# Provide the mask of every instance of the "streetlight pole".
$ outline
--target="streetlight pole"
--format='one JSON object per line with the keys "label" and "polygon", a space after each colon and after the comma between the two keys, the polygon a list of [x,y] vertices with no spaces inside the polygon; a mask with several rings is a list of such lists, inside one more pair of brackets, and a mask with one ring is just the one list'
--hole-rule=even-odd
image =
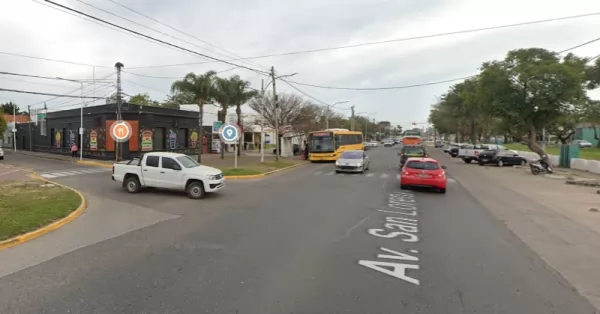
{"label": "streetlight pole", "polygon": [[[276,84],[275,80],[279,78],[280,79],[286,77],[291,77],[297,74],[298,72],[287,75],[275,76],[274,67],[271,67],[271,81],[264,88],[264,85],[261,86],[261,91],[262,97],[261,102],[263,113],[264,111],[264,95],[269,85],[273,84],[273,99],[275,106],[274,110],[275,122],[275,131],[276,157],[275,155],[276,161],[279,159],[279,132],[278,117],[278,101],[276,91]],[[264,162],[264,141],[263,134],[261,134],[261,163]],[[261,114],[263,123],[264,126],[264,114]],[[263,133],[262,125],[261,127],[261,133]]]}
{"label": "streetlight pole", "polygon": [[326,129],[329,129],[329,116],[330,110],[334,108],[337,105],[347,103],[350,101],[339,101],[341,102],[337,102],[331,105],[327,105],[326,116]]}
{"label": "streetlight pole", "polygon": [[57,79],[76,83],[80,84],[80,118],[79,139],[80,137],[79,157],[80,161],[82,160],[83,152],[83,104],[83,100],[84,82],[76,80],[67,79],[59,77],[55,78]]}
{"label": "streetlight pole", "polygon": [[361,114],[365,114],[367,115],[365,127],[364,136],[365,141],[368,135],[368,125],[370,122],[368,116],[374,115],[378,113],[376,112],[369,112],[371,113],[364,112],[363,112],[356,113],[357,116]]}

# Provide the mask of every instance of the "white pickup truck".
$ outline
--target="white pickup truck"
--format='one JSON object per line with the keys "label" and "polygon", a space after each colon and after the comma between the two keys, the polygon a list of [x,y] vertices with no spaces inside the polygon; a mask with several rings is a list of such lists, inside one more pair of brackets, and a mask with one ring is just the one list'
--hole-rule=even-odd
{"label": "white pickup truck", "polygon": [[221,189],[225,186],[225,180],[221,170],[211,167],[201,165],[192,158],[184,154],[163,152],[151,152],[128,161],[120,162],[113,164],[112,172],[112,180],[122,182],[122,187],[130,193],[136,193],[145,187],[149,187],[183,191],[187,192],[188,196],[193,199],[200,199],[204,197],[206,193],[215,192]]}
{"label": "white pickup truck", "polygon": [[464,148],[459,149],[458,153],[458,157],[462,159],[465,163],[470,163],[473,161],[477,161],[479,153],[486,150],[506,150],[506,147],[501,145],[491,144],[476,144],[474,145],[469,145]]}

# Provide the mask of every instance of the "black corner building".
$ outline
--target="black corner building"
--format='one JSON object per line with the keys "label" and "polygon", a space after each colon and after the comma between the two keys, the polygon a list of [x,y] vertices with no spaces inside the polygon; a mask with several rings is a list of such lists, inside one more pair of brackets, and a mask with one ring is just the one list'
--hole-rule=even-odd
{"label": "black corner building", "polygon": [[[71,147],[74,142],[83,150],[83,154],[86,158],[109,159],[115,159],[115,143],[110,134],[110,127],[116,121],[117,113],[117,104],[111,104],[83,108],[83,124],[84,132],[82,144],[79,137],[80,120],[80,109],[67,110],[47,113],[45,119],[32,124],[17,124],[17,149],[30,150],[30,146],[33,151],[62,154],[70,154]],[[205,153],[210,150],[212,126],[203,126],[204,139],[199,139],[198,116],[197,112],[130,104],[123,104],[121,108],[122,120],[126,121],[131,125],[133,134],[128,141],[120,145],[119,157],[127,158],[151,151],[168,151],[191,154],[197,154],[201,144]]]}

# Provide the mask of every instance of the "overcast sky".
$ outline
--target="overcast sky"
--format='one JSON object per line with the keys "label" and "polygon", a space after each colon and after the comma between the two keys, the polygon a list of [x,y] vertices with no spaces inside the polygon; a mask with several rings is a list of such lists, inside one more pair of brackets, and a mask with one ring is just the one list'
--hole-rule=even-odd
{"label": "overcast sky", "polygon": [[[221,59],[258,56],[347,45],[486,27],[573,15],[600,12],[600,1],[595,0],[426,0],[319,0],[219,0],[114,0],[119,3],[197,38],[186,36],[106,0],[53,0],[59,3],[177,45]],[[92,79],[95,65],[95,78],[103,78],[113,73],[116,61],[124,63],[123,90],[130,95],[147,91],[153,99],[164,100],[173,80],[191,71],[199,73],[209,70],[223,71],[222,76],[238,74],[260,90],[262,74],[216,62],[206,63],[207,59],[171,48],[67,14],[42,4],[43,0],[1,0],[0,5],[0,71],[74,79]],[[289,80],[307,84],[344,87],[379,87],[412,85],[452,79],[476,74],[481,62],[502,58],[510,48],[540,47],[559,51],[599,37],[600,15],[577,19],[472,33],[324,51],[230,62],[263,71],[273,66],[279,75],[299,73]],[[355,105],[355,113],[366,112],[378,120],[385,120],[408,127],[413,122],[426,123],[430,106],[452,83],[392,90],[366,91],[333,90],[295,85],[307,94],[325,103],[350,102],[336,106],[338,113],[349,114],[344,108]],[[79,94],[77,83],[0,75],[0,87],[59,94]],[[15,100],[24,110],[29,104],[38,109],[52,97],[0,92],[0,101]],[[115,75],[107,77],[112,80],[86,89],[86,95],[105,96],[114,91]],[[80,100],[59,98],[47,102],[49,108],[73,108]],[[590,57],[600,54],[600,41],[574,50],[577,54]],[[80,65],[38,60],[2,54],[9,53],[88,64]],[[86,3],[167,34],[161,34],[91,7]],[[296,90],[278,80],[277,91],[291,92]],[[188,65],[165,67],[184,63]]]}

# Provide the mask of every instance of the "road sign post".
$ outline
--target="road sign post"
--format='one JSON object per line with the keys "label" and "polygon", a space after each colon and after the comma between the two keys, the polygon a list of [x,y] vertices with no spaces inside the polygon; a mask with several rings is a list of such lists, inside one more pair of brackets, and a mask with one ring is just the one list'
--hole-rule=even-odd
{"label": "road sign post", "polygon": [[133,132],[131,125],[127,121],[123,120],[118,120],[113,123],[110,128],[110,134],[112,138],[116,143],[115,148],[115,160],[118,161],[117,145],[121,143],[127,142],[130,138],[132,136]]}
{"label": "road sign post", "polygon": [[234,144],[234,167],[237,168],[237,149],[236,145],[238,143],[240,136],[240,129],[236,126],[232,124],[223,124],[219,130],[219,136],[221,140],[224,144]]}

